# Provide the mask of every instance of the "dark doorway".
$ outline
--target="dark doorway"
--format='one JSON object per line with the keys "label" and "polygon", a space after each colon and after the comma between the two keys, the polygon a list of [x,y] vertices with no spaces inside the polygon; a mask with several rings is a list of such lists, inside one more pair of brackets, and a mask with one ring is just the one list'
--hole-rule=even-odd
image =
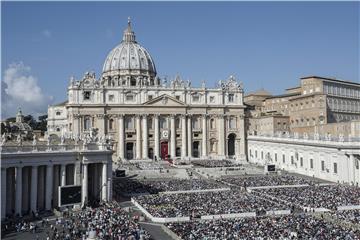
{"label": "dark doorway", "polygon": [[198,158],[199,156],[199,141],[194,141],[193,144],[193,157]]}
{"label": "dark doorway", "polygon": [[154,157],[154,153],[153,148],[149,148],[148,151],[148,155],[149,159],[153,159]]}
{"label": "dark doorway", "polygon": [[236,135],[233,133],[231,133],[228,137],[228,156],[234,156],[235,154],[235,143]]}
{"label": "dark doorway", "polygon": [[133,150],[134,146],[134,143],[130,142],[128,143],[126,143],[126,159],[128,160],[132,160],[134,158],[134,154]]}

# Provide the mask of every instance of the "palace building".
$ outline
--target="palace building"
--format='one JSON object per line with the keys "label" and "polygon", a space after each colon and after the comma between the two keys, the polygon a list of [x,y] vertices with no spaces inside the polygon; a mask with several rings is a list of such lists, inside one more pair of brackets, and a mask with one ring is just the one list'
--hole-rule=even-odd
{"label": "palace building", "polygon": [[246,160],[244,116],[243,89],[242,85],[231,75],[226,81],[220,80],[216,88],[207,88],[204,81],[200,87],[192,87],[190,81],[184,81],[178,76],[169,82],[158,77],[154,61],[149,52],[137,42],[129,20],[121,42],[107,55],[101,76],[98,80],[94,73],[86,73],[82,79],[71,78],[67,92],[69,97],[65,103],[48,108],[48,134],[65,135],[80,137],[92,129],[98,129],[99,135],[111,137],[114,141],[115,154],[114,159],[118,160],[147,159],[163,159],[167,158],[187,160],[199,158],[216,159],[232,158],[241,161]]}

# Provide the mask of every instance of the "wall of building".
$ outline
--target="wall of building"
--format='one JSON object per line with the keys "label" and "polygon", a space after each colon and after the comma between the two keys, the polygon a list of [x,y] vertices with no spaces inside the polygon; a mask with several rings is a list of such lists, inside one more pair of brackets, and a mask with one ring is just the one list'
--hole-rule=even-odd
{"label": "wall of building", "polygon": [[277,168],[292,172],[306,175],[334,182],[348,183],[353,184],[360,184],[360,172],[359,168],[360,162],[360,142],[335,142],[327,141],[298,139],[283,137],[248,136],[248,156],[249,162],[261,165],[268,164],[275,164]]}

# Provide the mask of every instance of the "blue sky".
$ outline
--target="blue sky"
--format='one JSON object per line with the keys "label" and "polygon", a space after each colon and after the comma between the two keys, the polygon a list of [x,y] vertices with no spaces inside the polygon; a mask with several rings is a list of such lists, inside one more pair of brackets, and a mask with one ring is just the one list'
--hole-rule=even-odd
{"label": "blue sky", "polygon": [[300,77],[311,75],[332,77],[359,82],[359,2],[2,2],[2,117],[6,117],[16,112],[17,105],[21,105],[25,113],[37,114],[45,112],[48,104],[60,102],[66,99],[66,89],[70,76],[81,78],[84,72],[94,70],[99,77],[105,58],[109,51],[119,43],[127,22],[127,17],[131,16],[133,26],[138,42],[149,50],[155,62],[159,76],[174,76],[178,73],[185,79],[190,79],[194,85],[200,85],[201,80],[206,80],[208,86],[214,86],[219,79],[224,79],[233,74],[244,83],[246,92],[264,88],[275,94],[282,93],[286,88],[298,85]]}

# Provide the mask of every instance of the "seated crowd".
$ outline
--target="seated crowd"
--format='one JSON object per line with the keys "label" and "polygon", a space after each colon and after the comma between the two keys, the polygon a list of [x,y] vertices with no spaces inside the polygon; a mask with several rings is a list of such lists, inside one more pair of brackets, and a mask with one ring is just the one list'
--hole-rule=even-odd
{"label": "seated crowd", "polygon": [[227,160],[195,160],[190,162],[195,166],[210,167],[225,167],[240,166],[240,164],[232,162],[233,161]]}
{"label": "seated crowd", "polygon": [[353,224],[357,224],[360,228],[360,209],[356,209],[352,210],[348,210],[338,211],[327,212],[331,217],[347,223]]}
{"label": "seated crowd", "polygon": [[207,189],[214,189],[227,187],[220,183],[213,182],[203,179],[178,179],[150,180],[127,179],[114,183],[114,189],[116,193],[131,194],[144,193],[155,194],[159,192],[170,191],[200,190]]}
{"label": "seated crowd", "polygon": [[252,187],[267,186],[290,185],[301,185],[306,184],[311,185],[318,181],[312,179],[291,175],[285,174],[283,175],[256,175],[240,177],[222,177],[222,181],[238,186],[243,187]]}
{"label": "seated crowd", "polygon": [[141,227],[127,212],[120,208],[117,203],[113,202],[114,203],[107,203],[102,205],[97,208],[87,208],[81,211],[73,213],[67,218],[62,227],[65,229],[65,234],[69,235],[71,239],[78,239],[91,236],[91,232],[94,232],[96,239],[151,239],[151,236],[144,230]]}
{"label": "seated crowd", "polygon": [[231,239],[324,239],[341,239],[356,240],[360,239],[360,230],[346,229],[328,222],[322,219],[316,218],[310,215],[285,215],[287,216],[267,217],[258,217],[231,219],[225,220],[226,219],[194,222],[172,223],[165,224],[170,229],[182,239],[210,239],[214,240]]}
{"label": "seated crowd", "polygon": [[252,212],[260,212],[274,210],[283,210],[290,209],[290,207],[283,204],[280,204],[261,198],[255,196],[245,192],[235,191],[210,191],[212,192],[190,193],[168,194],[151,195],[135,197],[135,200],[153,216],[156,217],[183,217],[225,214]]}
{"label": "seated crowd", "polygon": [[276,188],[260,189],[254,190],[255,193],[264,194],[280,199],[299,206],[317,208],[324,208],[336,210],[338,206],[360,205],[360,188],[352,186],[337,185],[319,186],[314,186],[300,187],[280,188]]}

